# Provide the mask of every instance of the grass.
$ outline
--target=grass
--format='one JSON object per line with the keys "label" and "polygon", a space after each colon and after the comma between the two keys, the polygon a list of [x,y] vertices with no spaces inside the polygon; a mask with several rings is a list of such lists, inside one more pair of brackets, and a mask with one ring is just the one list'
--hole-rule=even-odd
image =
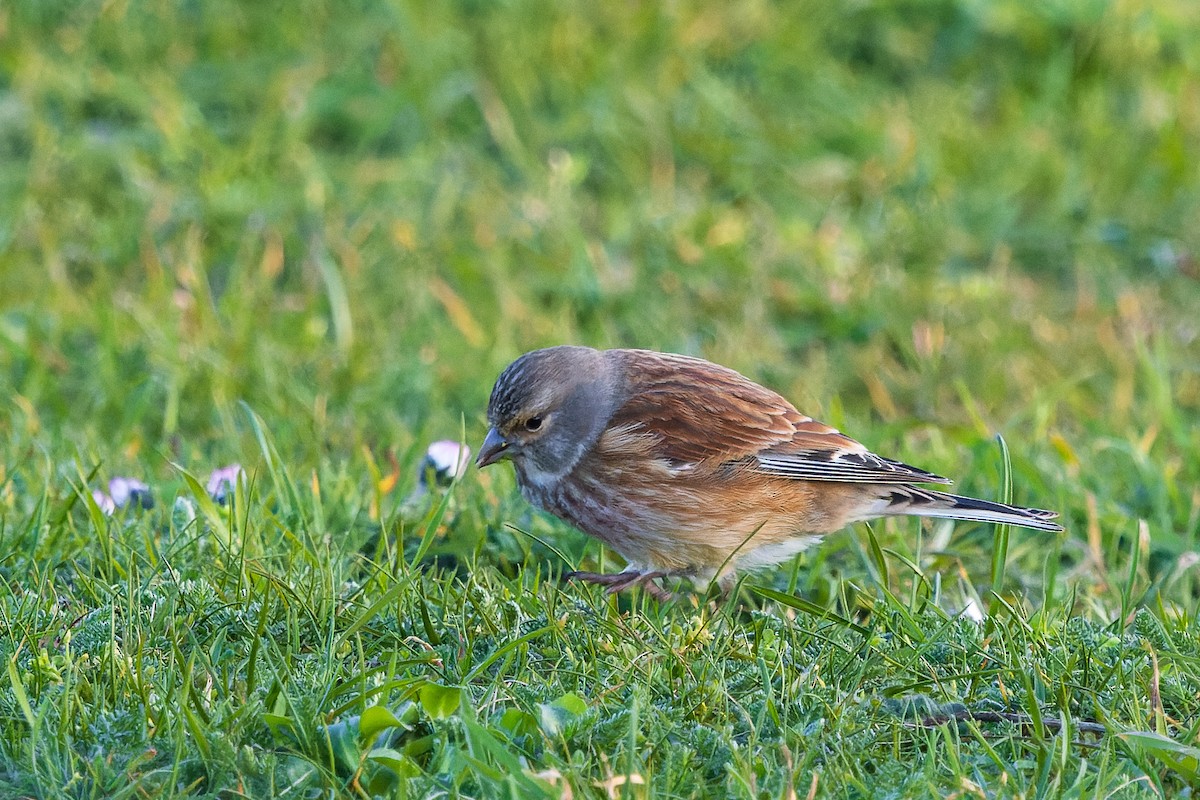
{"label": "grass", "polygon": [[[0,797],[19,797],[702,797],[1179,797],[1200,782],[1200,643],[1196,620],[1200,518],[1200,172],[1200,14],[1191,2],[769,4],[303,3],[285,12],[257,3],[21,2],[0,6]],[[901,520],[848,530],[788,566],[746,579],[735,604],[611,597],[558,580],[564,569],[616,564],[616,556],[521,501],[509,470],[470,471],[449,489],[417,493],[417,464],[432,439],[482,439],[486,398],[498,370],[524,349],[565,341],[696,353],[744,371],[880,452],[953,477],[963,492],[1061,510],[1066,535]],[[105,515],[90,493],[121,474],[148,482],[157,505]],[[235,461],[248,471],[230,504],[213,503],[203,485],[210,471]]]}

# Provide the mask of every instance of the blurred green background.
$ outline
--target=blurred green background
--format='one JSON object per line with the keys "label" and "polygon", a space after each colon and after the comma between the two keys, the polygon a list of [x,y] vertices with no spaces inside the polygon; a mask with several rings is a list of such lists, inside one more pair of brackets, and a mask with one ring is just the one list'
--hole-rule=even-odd
{"label": "blurred green background", "polygon": [[877,449],[993,491],[996,458],[988,440],[1002,432],[1014,447],[1020,501],[1061,508],[1077,526],[1106,522],[1128,534],[1144,518],[1157,541],[1176,555],[1191,547],[1200,523],[1200,11],[1194,3],[17,3],[0,8],[0,380],[7,461],[28,463],[33,451],[49,452],[52,475],[103,469],[170,480],[170,459],[198,472],[257,452],[238,401],[259,414],[294,466],[353,459],[365,448],[407,461],[430,438],[479,438],[484,406],[498,370],[523,350],[565,342],[695,353],[739,369]]}
{"label": "blurred green background", "polygon": [[[917,692],[941,669],[978,670],[967,689],[951,675],[939,700],[969,703],[1029,677],[1081,693],[1062,699],[1027,682],[1028,703],[1145,726],[1143,642],[1069,627],[1084,618],[1122,630],[1140,605],[1181,651],[1196,607],[1200,494],[1200,5],[1190,0],[906,0],[870,2],[293,2],[19,0],[0,5],[0,563],[12,691],[4,689],[0,763],[18,778],[43,745],[14,693],[23,684],[38,715],[75,707],[92,727],[50,726],[62,777],[85,771],[100,794],[143,769],[175,769],[161,737],[168,726],[179,754],[224,764],[211,785],[239,785],[250,761],[321,751],[279,736],[283,712],[309,734],[353,707],[328,700],[416,636],[449,643],[411,669],[448,665],[435,679],[508,698],[505,672],[481,689],[466,645],[502,606],[518,621],[557,619],[560,596],[538,577],[560,566],[550,549],[505,527],[510,521],[579,557],[598,550],[562,525],[529,513],[505,468],[466,476],[446,514],[421,523],[451,571],[404,583],[361,553],[402,570],[380,526],[412,557],[416,542],[404,506],[425,443],[462,434],[477,446],[492,380],[521,351],[557,343],[644,347],[700,355],[741,370],[880,452],[955,478],[964,493],[1000,493],[999,432],[1012,448],[1016,501],[1061,510],[1068,533],[1059,540],[1014,531],[1005,586],[1010,602],[1085,655],[1036,661],[1018,624],[994,640],[1018,655],[1001,668],[971,625],[933,638],[963,663],[934,660],[916,622],[867,643],[881,652],[920,641],[904,658],[836,660],[860,646],[847,622],[839,651],[803,617],[781,630],[778,660],[762,656],[763,690],[793,681],[792,646],[837,681],[813,690],[821,729],[804,712],[746,750],[781,792],[794,767],[784,741],[825,746],[827,779],[871,793],[860,752],[872,751],[896,780],[914,779],[905,743],[915,736],[933,795],[963,788],[958,775],[997,774],[992,751],[879,722],[856,704],[904,662]],[[980,525],[938,529],[928,547],[917,524],[887,523],[869,536],[859,529],[763,579],[849,616],[879,604],[872,626],[919,612],[944,573],[951,607],[988,585],[994,533]],[[513,709],[584,692],[566,705],[627,714],[641,692],[684,692],[685,678],[629,673],[623,627],[609,644],[572,638],[610,635],[582,625],[563,630],[562,652],[591,652],[587,665],[547,671]],[[210,534],[223,528],[215,510],[183,540],[170,515],[173,494],[204,500],[171,463],[200,475],[241,460],[261,488],[227,552]],[[742,708],[715,689],[694,718],[712,726],[712,775],[683,760],[657,765],[700,794],[723,784]],[[82,490],[120,473],[149,481],[162,503],[151,515],[104,520]],[[637,742],[637,713],[597,733],[586,766],[546,757],[580,791],[598,791],[620,742]],[[1198,682],[1195,656],[1167,664],[1156,722],[1193,713]],[[1071,760],[1099,794],[1154,770],[1109,739],[1099,772]],[[95,628],[121,612],[159,665],[156,676],[126,674],[115,629]],[[1019,726],[1002,746],[1045,767],[1034,795],[1070,771]],[[748,663],[735,625],[715,625],[714,675]],[[64,664],[57,638],[83,620],[100,662]],[[627,619],[680,638],[656,653],[670,666],[705,630]],[[91,760],[89,748],[125,723],[114,763]],[[1116,677],[1086,672],[1087,659],[1134,665]],[[215,698],[190,691],[193,665],[219,686]],[[190,623],[246,614],[209,637]],[[256,668],[293,693],[281,709]],[[208,751],[204,734],[247,749]],[[171,717],[191,702],[204,723]],[[1176,765],[1168,789],[1197,776]],[[130,701],[153,684],[161,703]]]}
{"label": "blurred green background", "polygon": [[1192,549],[1200,520],[1200,82],[1200,12],[1194,3],[954,2],[614,4],[502,3],[15,3],[0,10],[0,373],[6,460],[56,480],[92,470],[177,481],[171,460],[197,471],[258,453],[239,400],[259,414],[294,469],[355,461],[363,451],[409,466],[430,438],[478,438],[493,377],[521,351],[560,342],[646,347],[701,355],[741,370],[880,451],[958,478],[964,490],[995,494],[995,432],[1013,444],[1019,501],[1061,509],[1080,543],[1118,545],[1142,520],[1170,559]]}
{"label": "blurred green background", "polygon": [[[82,441],[199,447],[224,436],[231,402],[243,398],[274,424],[295,426],[297,447],[393,439],[413,430],[456,428],[461,414],[475,433],[494,374],[521,350],[563,341],[701,353],[773,385],[816,414],[838,399],[857,421],[969,423],[958,383],[976,397],[984,420],[1007,431],[1027,453],[1058,431],[1078,448],[1100,433],[1143,435],[1160,412],[1196,415],[1200,205],[1200,55],[1194,3],[956,2],[657,4],[460,3],[22,2],[0,11],[0,303],[0,365],[25,421]],[[1139,378],[1139,358],[1151,358],[1166,385],[1152,388]],[[1185,425],[1161,458],[1197,444]]]}

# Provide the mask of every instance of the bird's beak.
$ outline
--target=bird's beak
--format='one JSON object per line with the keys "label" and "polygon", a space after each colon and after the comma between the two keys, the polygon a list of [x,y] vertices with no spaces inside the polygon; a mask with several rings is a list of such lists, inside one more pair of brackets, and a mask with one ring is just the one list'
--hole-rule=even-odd
{"label": "bird's beak", "polygon": [[504,439],[495,428],[490,428],[482,444],[476,461],[477,467],[481,468],[494,463],[504,458],[508,455],[509,442]]}

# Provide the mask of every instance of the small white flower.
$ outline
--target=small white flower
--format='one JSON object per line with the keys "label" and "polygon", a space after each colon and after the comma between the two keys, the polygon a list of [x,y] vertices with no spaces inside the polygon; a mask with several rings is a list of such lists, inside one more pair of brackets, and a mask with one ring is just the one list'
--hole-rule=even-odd
{"label": "small white flower", "polygon": [[433,483],[446,484],[462,474],[469,464],[471,452],[469,446],[450,440],[438,440],[429,445],[419,468],[419,481],[423,487],[428,485],[429,473],[432,473]]}
{"label": "small white flower", "polygon": [[977,624],[981,624],[985,621],[986,617],[979,605],[973,598],[968,598],[961,611],[963,617]]}
{"label": "small white flower", "polygon": [[206,485],[206,489],[211,498],[218,503],[223,504],[227,501],[230,495],[235,491],[239,481],[245,474],[240,464],[235,463],[213,471]]}
{"label": "small white flower", "polygon": [[100,490],[93,490],[92,495],[95,502],[103,514],[110,517],[115,511],[117,506],[113,499],[107,494]]}
{"label": "small white flower", "polygon": [[123,508],[132,503],[139,505],[143,509],[153,508],[154,502],[149,486],[143,482],[136,479],[125,477],[115,477],[108,482],[109,495],[116,508]]}

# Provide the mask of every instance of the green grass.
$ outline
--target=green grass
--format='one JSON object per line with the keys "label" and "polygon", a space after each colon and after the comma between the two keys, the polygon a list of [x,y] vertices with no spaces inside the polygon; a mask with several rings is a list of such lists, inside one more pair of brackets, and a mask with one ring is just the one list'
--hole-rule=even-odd
{"label": "green grass", "polygon": [[[87,2],[18,1],[0,6],[0,797],[702,797],[1176,797],[1200,783],[1200,630],[1196,622],[1200,516],[1200,11],[1193,2],[908,3],[393,3]],[[523,503],[506,468],[468,473],[445,493],[414,495],[422,450],[435,438],[482,439],[486,398],[497,372],[521,351],[562,341],[698,353],[743,371],[880,452],[952,477],[963,492],[1060,510],[1066,535],[900,520],[845,531],[790,565],[749,578],[732,604],[611,597],[558,580],[565,568],[618,564],[616,556]],[[120,474],[149,482],[158,504],[105,517],[90,494]],[[230,506],[213,504],[202,489],[210,470],[238,460],[249,478]]]}

